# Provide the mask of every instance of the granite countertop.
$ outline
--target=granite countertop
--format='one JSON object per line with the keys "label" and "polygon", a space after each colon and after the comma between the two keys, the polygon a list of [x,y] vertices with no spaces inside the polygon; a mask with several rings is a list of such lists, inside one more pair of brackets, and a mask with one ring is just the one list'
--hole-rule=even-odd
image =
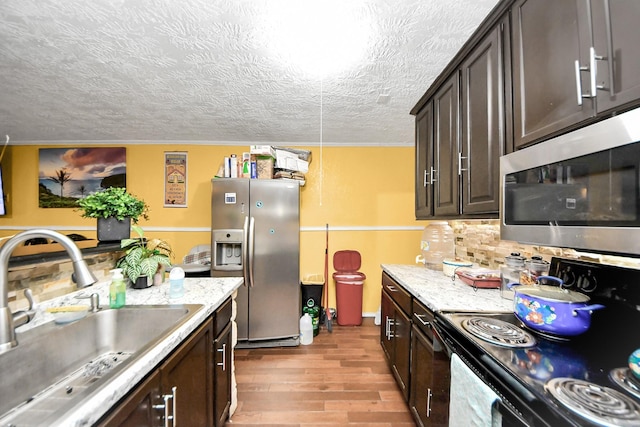
{"label": "granite countertop", "polygon": [[463,311],[488,311],[513,312],[513,300],[502,298],[498,289],[474,288],[464,283],[458,277],[454,280],[450,277],[444,275],[442,271],[431,270],[421,265],[381,264],[382,269],[407,290],[411,294],[430,309],[434,311],[454,310]]}
{"label": "granite countertop", "polygon": [[[111,381],[73,410],[65,414],[64,419],[60,420],[60,425],[77,426],[89,426],[95,423],[169,355],[229,297],[243,284],[243,278],[186,278],[184,284],[185,294],[182,298],[168,299],[168,282],[145,289],[127,289],[126,298],[126,305],[200,304],[204,306],[188,321],[141,358],[133,363]],[[109,281],[98,283],[62,297],[37,304],[37,314],[32,322],[17,329],[19,333],[47,322],[53,321],[53,315],[45,311],[46,308],[66,305],[89,304],[88,300],[74,297],[98,293],[101,306],[107,308],[109,303],[108,297]]]}

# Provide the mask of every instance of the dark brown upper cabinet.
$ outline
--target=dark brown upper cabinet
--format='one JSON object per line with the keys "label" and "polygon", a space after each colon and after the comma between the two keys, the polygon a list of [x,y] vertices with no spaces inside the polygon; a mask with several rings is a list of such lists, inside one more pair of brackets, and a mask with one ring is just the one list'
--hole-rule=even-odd
{"label": "dark brown upper cabinet", "polygon": [[510,99],[505,92],[505,69],[509,69],[508,37],[509,31],[509,20],[505,18],[484,38],[464,61],[461,66],[461,145],[458,155],[458,173],[461,178],[462,214],[498,213],[499,207],[499,157],[505,153],[507,129],[505,102]]}
{"label": "dark brown upper cabinet", "polygon": [[416,218],[474,216],[478,214],[497,215],[499,208],[499,157],[504,153],[508,126],[505,120],[510,99],[509,93],[505,89],[510,81],[504,74],[509,57],[508,48],[508,19],[504,18],[473,48],[460,65],[437,89],[416,114]]}
{"label": "dark brown upper cabinet", "polygon": [[515,147],[520,148],[594,121],[601,115],[637,105],[640,94],[640,50],[637,25],[640,14],[640,2],[633,0],[585,0],[567,1],[545,0],[517,0],[512,7],[514,134]]}
{"label": "dark brown upper cabinet", "polygon": [[[590,0],[591,9],[593,39],[592,44],[595,57],[596,71],[594,79],[596,83],[596,104],[598,112],[607,112],[611,110],[638,105],[640,97],[640,31],[638,25],[640,21],[640,0]],[[584,7],[588,7],[588,2],[581,2]]]}

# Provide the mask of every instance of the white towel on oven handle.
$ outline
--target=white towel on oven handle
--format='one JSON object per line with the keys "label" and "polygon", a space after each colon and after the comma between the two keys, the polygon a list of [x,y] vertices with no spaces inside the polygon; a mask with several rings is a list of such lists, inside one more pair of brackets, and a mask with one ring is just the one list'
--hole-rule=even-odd
{"label": "white towel on oven handle", "polygon": [[501,414],[493,408],[494,401],[499,400],[498,395],[487,385],[461,360],[459,356],[453,353],[451,357],[451,377],[450,394],[449,427],[487,427],[500,426],[502,423]]}

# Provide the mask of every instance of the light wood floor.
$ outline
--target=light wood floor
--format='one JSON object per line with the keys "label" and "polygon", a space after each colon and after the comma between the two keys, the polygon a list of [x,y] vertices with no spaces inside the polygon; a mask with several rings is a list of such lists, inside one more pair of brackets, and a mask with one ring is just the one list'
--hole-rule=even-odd
{"label": "light wood floor", "polygon": [[361,326],[339,326],[333,321],[333,333],[327,332],[323,326],[311,345],[292,348],[258,349],[236,349],[235,355],[238,390],[238,408],[226,427],[263,426],[312,427],[316,426],[385,427],[415,427],[408,408],[386,364],[379,342],[379,328],[372,323]]}

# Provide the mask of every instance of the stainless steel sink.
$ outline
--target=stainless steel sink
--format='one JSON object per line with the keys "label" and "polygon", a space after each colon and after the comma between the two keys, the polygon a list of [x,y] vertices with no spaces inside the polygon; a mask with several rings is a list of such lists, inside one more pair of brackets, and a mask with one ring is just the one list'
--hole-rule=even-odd
{"label": "stainless steel sink", "polygon": [[192,305],[152,306],[129,306],[116,310],[108,309],[93,313],[82,319],[72,323],[61,325],[51,322],[17,335],[18,345],[0,356],[0,426],[13,425],[17,426],[46,425],[83,402],[87,397],[96,392],[135,361],[142,357],[199,311],[204,306],[196,304]]}

